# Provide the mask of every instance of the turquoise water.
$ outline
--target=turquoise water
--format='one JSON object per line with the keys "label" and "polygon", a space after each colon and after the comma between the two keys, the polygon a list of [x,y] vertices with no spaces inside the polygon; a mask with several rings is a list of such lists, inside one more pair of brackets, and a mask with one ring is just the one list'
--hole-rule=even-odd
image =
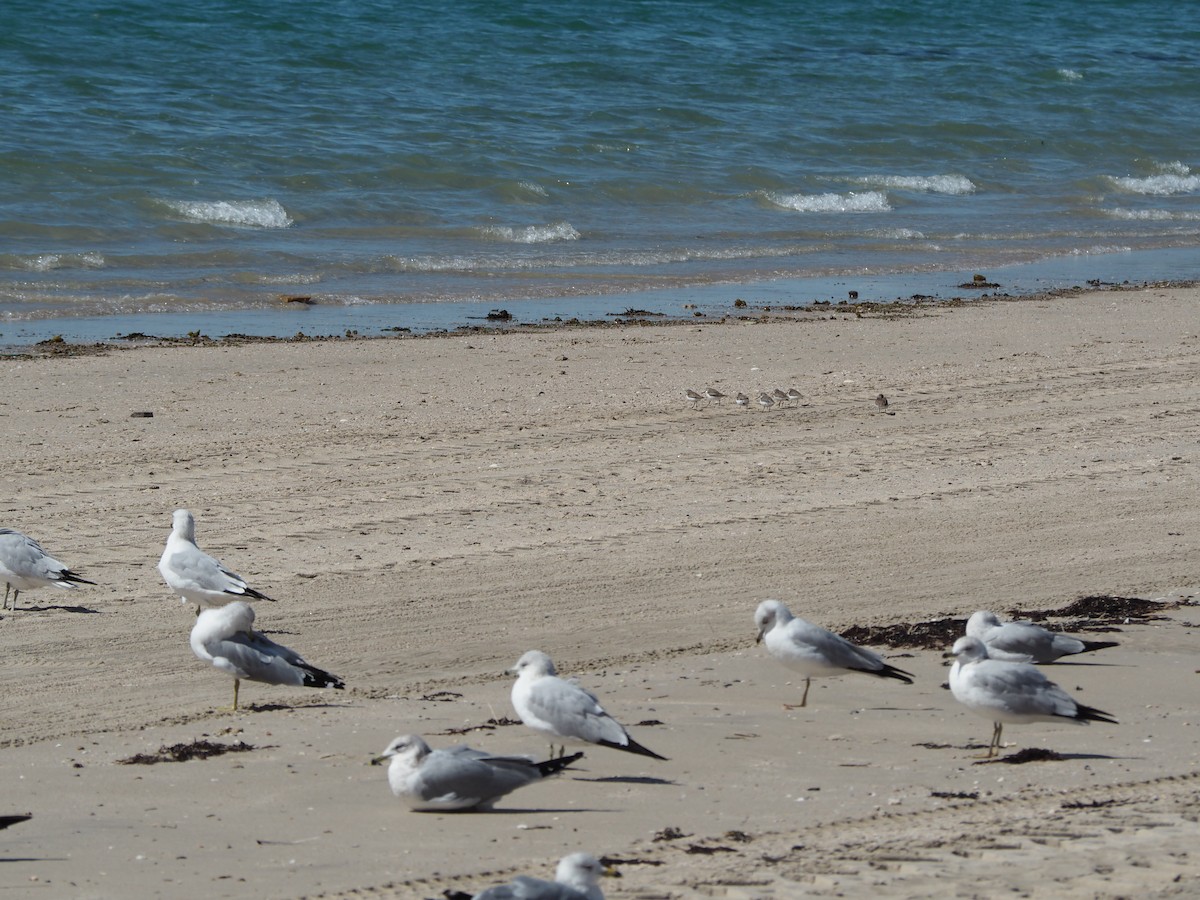
{"label": "turquoise water", "polygon": [[386,306],[390,322],[454,319],[491,306],[572,314],[598,302],[620,310],[629,296],[679,296],[711,286],[781,279],[822,286],[850,278],[911,278],[1053,260],[1089,260],[1106,273],[1137,269],[1149,251],[1173,250],[1177,277],[1197,277],[1200,239],[1200,85],[1194,60],[1200,29],[1180,5],[1144,0],[730,2],[489,3],[371,2],[113,2],[6,0],[0,12],[0,333],[32,333],[33,323],[106,319],[147,323],[216,321],[240,310],[281,316],[278,333],[290,333],[295,311],[280,311],[280,296],[311,295],[333,332],[363,307]]}

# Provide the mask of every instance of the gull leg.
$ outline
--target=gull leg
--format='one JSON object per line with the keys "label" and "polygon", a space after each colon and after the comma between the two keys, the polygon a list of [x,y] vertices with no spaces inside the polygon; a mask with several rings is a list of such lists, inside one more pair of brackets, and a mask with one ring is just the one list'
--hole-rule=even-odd
{"label": "gull leg", "polygon": [[1002,745],[1001,737],[1002,733],[1002,722],[997,721],[994,726],[993,744],[993,748],[996,755],[999,755]]}
{"label": "gull leg", "polygon": [[811,677],[807,677],[805,682],[805,686],[801,701],[799,704],[784,704],[785,709],[803,708],[806,707],[808,693],[811,682]]}
{"label": "gull leg", "polygon": [[4,604],[2,608],[7,609],[8,605],[9,594],[11,589],[11,585],[6,582],[6,590],[4,600]]}

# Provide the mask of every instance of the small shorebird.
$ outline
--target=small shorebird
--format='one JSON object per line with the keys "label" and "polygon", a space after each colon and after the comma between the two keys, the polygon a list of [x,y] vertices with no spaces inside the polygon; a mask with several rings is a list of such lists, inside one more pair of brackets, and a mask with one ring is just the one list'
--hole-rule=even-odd
{"label": "small shorebird", "polygon": [[966,624],[966,635],[980,639],[985,645],[989,659],[1039,664],[1053,662],[1063,657],[1118,646],[1118,642],[1108,641],[1085,641],[1066,634],[1053,632],[1029,621],[1013,621],[1002,624],[999,618],[992,612],[980,610],[971,615]]}
{"label": "small shorebird", "polygon": [[65,565],[47,554],[37,541],[18,531],[0,527],[0,579],[6,586],[4,609],[8,606],[9,591],[13,592],[12,609],[16,610],[19,593],[50,585],[71,589],[77,584],[95,584],[73,572]]}
{"label": "small shorebird", "polygon": [[739,392],[735,398],[735,403],[740,407],[748,407],[749,403],[749,398],[746,394]]}
{"label": "small shorebird", "polygon": [[[830,677],[856,672],[912,683],[912,674],[892,666],[871,650],[860,647],[824,628],[795,617],[781,601],[768,599],[759,604],[754,617],[758,632],[756,642],[765,642],[769,653],[783,665],[805,676],[805,686],[799,707],[805,707],[812,677]],[[786,709],[798,706],[785,704]]]}
{"label": "small shorebird", "polygon": [[789,400],[795,403],[802,399],[801,393],[795,388],[790,388],[787,392],[787,396]]}
{"label": "small shorebird", "polygon": [[685,391],[686,398],[692,405],[693,409],[697,408],[697,404],[705,399],[703,396],[690,388]]}
{"label": "small shorebird", "polygon": [[757,402],[760,407],[765,410],[770,408],[775,403],[770,394],[763,392],[758,395]]}
{"label": "small shorebird", "polygon": [[274,684],[343,689],[345,683],[336,676],[306,663],[295,651],[274,642],[252,628],[256,613],[249,604],[239,600],[220,607],[206,609],[199,613],[190,635],[190,646],[197,657],[234,677],[233,711],[237,711],[240,680],[246,680]]}
{"label": "small shorebird", "polygon": [[592,743],[661,760],[665,758],[641,745],[631,737],[623,726],[604,710],[595,696],[574,682],[559,678],[550,657],[541,651],[531,650],[521,656],[512,671],[518,675],[511,692],[512,704],[522,722],[527,726],[550,737],[574,743]]}
{"label": "small shorebird", "polygon": [[985,644],[976,637],[965,636],[958,639],[949,655],[957,657],[949,673],[950,689],[955,698],[975,714],[993,721],[993,733],[986,757],[996,756],[1001,747],[1002,726],[1005,722],[1020,724],[1042,721],[1071,721],[1080,725],[1095,721],[1118,724],[1110,713],[1080,704],[1064,690],[1031,664],[990,659]]}
{"label": "small shorebird", "polygon": [[716,389],[712,387],[706,387],[703,393],[705,398],[711,401],[718,403],[727,396]]}
{"label": "small shorebird", "polygon": [[874,401],[876,407],[880,409],[886,409],[889,404],[888,400],[884,394],[881,393],[877,395]]}
{"label": "small shorebird", "polygon": [[779,388],[775,388],[772,393],[772,396],[775,401],[781,405],[789,401],[790,398],[786,392]]}
{"label": "small shorebird", "polygon": [[193,514],[188,509],[177,509],[173,515],[173,527],[158,566],[160,573],[170,588],[181,597],[181,602],[195,602],[199,608],[206,606],[215,607],[239,600],[269,600],[273,599],[249,586],[245,580],[224,566],[216,559],[198,548],[195,542],[195,524]]}

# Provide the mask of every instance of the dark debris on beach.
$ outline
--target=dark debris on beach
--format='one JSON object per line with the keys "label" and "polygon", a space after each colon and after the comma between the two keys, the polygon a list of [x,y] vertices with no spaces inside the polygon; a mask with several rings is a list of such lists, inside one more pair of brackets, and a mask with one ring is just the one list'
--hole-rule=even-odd
{"label": "dark debris on beach", "polygon": [[161,747],[155,754],[139,754],[116,761],[120,765],[151,765],[164,762],[183,762],[195,759],[204,759],[229,753],[248,752],[259,748],[239,740],[229,745],[203,739],[198,739],[190,742]]}
{"label": "dark debris on beach", "polygon": [[[1181,602],[1167,602],[1109,595],[1088,595],[1056,609],[1032,610],[1010,609],[1005,612],[1009,617],[1043,623],[1043,627],[1064,632],[1118,632],[1121,625],[1139,624],[1163,618],[1162,612],[1181,607]],[[854,626],[841,632],[842,636],[853,643],[888,647],[895,649],[945,650],[952,646],[956,639],[965,633],[966,619],[947,617],[931,621],[912,623],[903,622],[879,626]],[[1048,619],[1061,620],[1051,623]]]}

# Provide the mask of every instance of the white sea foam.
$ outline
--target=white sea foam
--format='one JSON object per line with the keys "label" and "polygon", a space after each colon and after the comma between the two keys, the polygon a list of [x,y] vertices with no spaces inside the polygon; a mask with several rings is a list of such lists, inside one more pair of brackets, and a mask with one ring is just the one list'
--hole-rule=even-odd
{"label": "white sea foam", "polygon": [[892,209],[884,192],[875,191],[851,192],[845,194],[828,193],[816,195],[796,194],[784,194],[776,192],[768,192],[763,195],[771,203],[782,208],[799,212],[840,213],[885,212]]}
{"label": "white sea foam", "polygon": [[1079,71],[1068,68],[1059,68],[1057,71],[1058,75],[1063,79],[1069,81],[1075,81],[1082,80],[1083,76]]}
{"label": "white sea foam", "polygon": [[1117,219],[1133,221],[1195,221],[1200,220],[1200,213],[1175,211],[1159,209],[1131,209],[1121,207],[1103,210],[1105,214]]}
{"label": "white sea foam", "polygon": [[541,185],[530,181],[520,181],[517,186],[525,191],[532,193],[539,196],[545,197],[549,196],[547,189]]}
{"label": "white sea foam", "polygon": [[269,228],[285,228],[293,224],[293,220],[278,201],[269,198],[261,200],[241,201],[180,201],[170,200],[162,201],[165,206],[188,219],[209,224]]}
{"label": "white sea foam", "polygon": [[881,229],[876,229],[868,232],[873,236],[887,239],[898,240],[920,240],[925,238],[925,234],[917,230],[900,227],[895,228]]}
{"label": "white sea foam", "polygon": [[481,229],[482,234],[487,238],[508,242],[529,244],[580,240],[581,234],[566,221],[547,225],[528,226],[515,228],[507,226],[488,226]]}
{"label": "white sea foam", "polygon": [[1137,194],[1163,196],[1200,191],[1200,175],[1191,174],[1189,167],[1178,162],[1163,164],[1159,173],[1145,177],[1119,176],[1107,176],[1111,182],[1124,191]]}
{"label": "white sea foam", "polygon": [[970,179],[961,175],[947,174],[928,176],[871,176],[857,179],[858,183],[901,190],[952,195],[963,195],[975,192],[977,187]]}

